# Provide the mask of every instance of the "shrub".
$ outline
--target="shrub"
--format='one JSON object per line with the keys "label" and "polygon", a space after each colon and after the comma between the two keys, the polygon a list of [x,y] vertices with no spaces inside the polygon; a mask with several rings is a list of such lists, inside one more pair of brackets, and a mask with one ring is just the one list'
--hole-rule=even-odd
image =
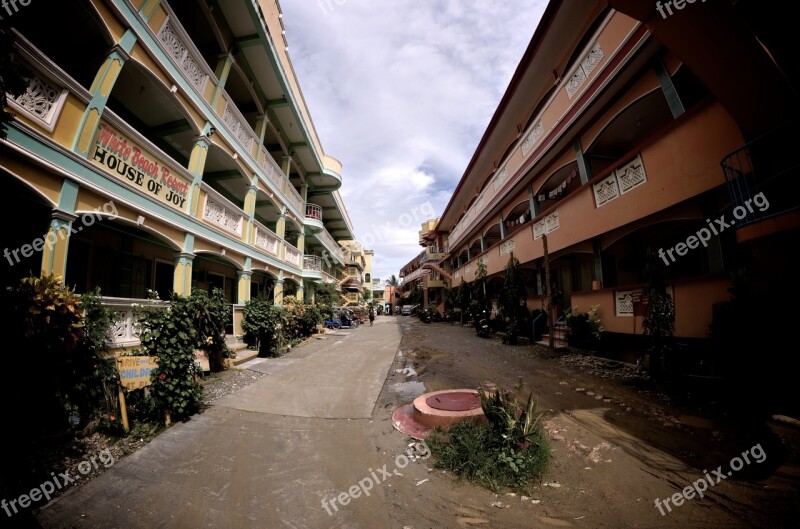
{"label": "shrub", "polygon": [[565,321],[568,331],[568,336],[570,344],[577,347],[583,347],[587,348],[596,346],[601,339],[604,329],[599,318],[599,305],[593,305],[588,313],[581,313],[570,307],[565,312]]}
{"label": "shrub", "polygon": [[245,338],[249,346],[258,350],[261,357],[278,356],[280,348],[283,342],[282,329],[284,317],[284,310],[280,307],[274,305],[271,301],[264,298],[251,299],[246,303],[243,316],[242,326],[246,334]]}
{"label": "shrub", "polygon": [[224,370],[224,359],[228,350],[225,341],[225,329],[228,318],[229,306],[221,289],[214,288],[210,296],[206,291],[198,289],[193,290],[188,300],[189,308],[193,321],[193,326],[196,331],[196,339],[195,348],[203,350],[208,354],[209,366],[212,372],[218,372]]}
{"label": "shrub", "polygon": [[138,314],[138,322],[141,344],[144,354],[157,357],[158,367],[151,372],[152,385],[151,389],[152,395],[160,410],[167,412],[175,419],[187,418],[198,409],[203,391],[199,384],[196,360],[194,352],[197,341],[197,335],[193,325],[192,305],[188,299],[174,294],[169,307],[152,310],[140,310]]}
{"label": "shrub", "polygon": [[475,482],[497,492],[507,488],[523,491],[531,485],[534,480],[540,479],[546,469],[550,455],[547,439],[539,423],[541,416],[536,414],[537,401],[530,394],[524,408],[507,394],[496,391],[488,396],[481,390],[481,402],[488,424],[484,426],[466,422],[456,423],[447,431],[436,429],[429,439],[432,452],[436,458],[436,467],[452,471],[459,478]]}

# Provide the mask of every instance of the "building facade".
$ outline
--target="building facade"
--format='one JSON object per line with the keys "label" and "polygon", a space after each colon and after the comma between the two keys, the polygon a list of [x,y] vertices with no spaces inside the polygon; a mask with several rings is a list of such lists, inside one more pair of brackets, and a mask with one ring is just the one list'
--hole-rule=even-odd
{"label": "building facade", "polygon": [[[640,293],[647,283],[646,266],[654,258],[661,265],[675,304],[675,335],[686,338],[707,338],[719,307],[731,300],[732,277],[746,269],[754,307],[779,307],[778,291],[795,300],[798,289],[785,251],[799,242],[798,164],[790,146],[797,114],[797,74],[779,16],[746,2],[733,6],[726,2],[694,3],[664,19],[651,1],[551,1],[505,94],[443,214],[433,229],[424,225],[419,240],[427,249],[403,268],[404,285],[424,284],[438,274],[450,288],[474,281],[478,262],[486,264],[490,293],[499,293],[505,267],[512,255],[520,260],[527,285],[529,310],[545,307],[545,243],[549,258],[556,319],[570,306],[584,312],[598,304],[604,329],[619,335],[641,334]],[[441,262],[423,262],[430,251],[437,255],[441,246]]]}
{"label": "building facade", "polygon": [[31,3],[4,21],[14,39],[14,53],[29,84],[26,93],[9,99],[9,111],[15,114],[5,141],[0,142],[0,175],[5,191],[0,198],[15,227],[4,232],[3,287],[32,272],[61,274],[80,293],[99,286],[107,302],[125,316],[114,332],[114,345],[136,344],[130,307],[154,290],[165,300],[171,293],[188,294],[192,288],[222,288],[232,308],[231,332],[238,335],[242,306],[252,297],[267,296],[279,305],[287,295],[313,301],[316,283],[340,283],[347,260],[339,241],[353,239],[353,228],[340,195],[342,165],[323,150],[291,64],[278,0],[221,0],[210,7],[206,2],[153,0],[78,0],[67,2]]}

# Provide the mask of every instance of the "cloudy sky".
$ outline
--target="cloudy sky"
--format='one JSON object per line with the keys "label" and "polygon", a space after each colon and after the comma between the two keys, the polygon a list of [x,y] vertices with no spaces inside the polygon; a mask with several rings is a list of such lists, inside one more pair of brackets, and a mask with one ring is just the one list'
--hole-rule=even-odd
{"label": "cloudy sky", "polygon": [[372,277],[384,280],[419,253],[418,234],[422,221],[441,214],[465,169],[530,40],[546,4],[545,0],[285,0],[281,2],[290,55],[325,151],[341,160],[344,166],[342,195],[361,244],[376,251]]}

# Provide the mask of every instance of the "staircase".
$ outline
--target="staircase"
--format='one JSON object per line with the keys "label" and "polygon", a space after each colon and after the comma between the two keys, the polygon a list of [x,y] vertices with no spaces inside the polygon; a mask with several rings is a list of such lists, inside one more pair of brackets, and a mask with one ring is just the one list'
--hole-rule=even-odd
{"label": "staircase", "polygon": [[[567,338],[567,327],[564,321],[555,322],[551,331],[550,331],[554,336],[554,345],[555,349],[563,349],[568,347]],[[535,343],[549,348],[550,342],[550,333],[546,333],[542,335],[542,339]]]}
{"label": "staircase", "polygon": [[230,358],[226,360],[227,366],[229,368],[237,366],[258,356],[258,351],[247,350],[247,344],[243,343],[242,338],[232,335],[226,335],[226,344],[230,352],[235,353],[235,358]]}

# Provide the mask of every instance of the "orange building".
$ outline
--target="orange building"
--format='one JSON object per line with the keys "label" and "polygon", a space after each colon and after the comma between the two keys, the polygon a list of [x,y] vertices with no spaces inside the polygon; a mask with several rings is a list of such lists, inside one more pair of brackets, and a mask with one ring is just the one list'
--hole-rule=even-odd
{"label": "orange building", "polygon": [[[450,288],[474,280],[479,260],[487,266],[490,293],[497,295],[509,257],[520,259],[527,284],[529,310],[544,307],[544,238],[548,245],[556,319],[570,306],[584,312],[599,304],[602,324],[611,336],[641,334],[642,318],[635,313],[634,297],[645,284],[644,266],[649,249],[662,263],[675,305],[675,335],[683,339],[706,338],[713,321],[731,297],[732,274],[748,269],[754,314],[761,307],[779,307],[778,291],[798,300],[798,286],[785,250],[797,245],[800,224],[797,159],[793,152],[797,78],[779,15],[745,3],[697,2],[665,19],[656,12],[656,3],[625,0],[575,2],[552,0],[452,197],[435,227],[423,226],[419,243],[429,248],[404,268],[405,284],[430,280],[425,270],[440,274]],[[440,263],[423,262],[424,254],[444,248]]]}

